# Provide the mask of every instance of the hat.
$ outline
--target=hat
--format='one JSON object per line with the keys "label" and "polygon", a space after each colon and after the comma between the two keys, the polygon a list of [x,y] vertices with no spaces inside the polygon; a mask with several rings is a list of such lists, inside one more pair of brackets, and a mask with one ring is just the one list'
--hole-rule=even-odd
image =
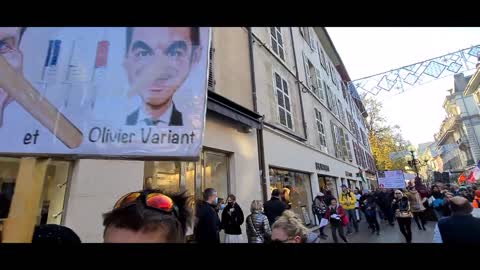
{"label": "hat", "polygon": [[321,197],[325,195],[321,192],[320,192],[316,194],[318,195],[316,196]]}
{"label": "hat", "polygon": [[347,188],[348,187],[344,184],[341,185],[342,189],[343,187]]}

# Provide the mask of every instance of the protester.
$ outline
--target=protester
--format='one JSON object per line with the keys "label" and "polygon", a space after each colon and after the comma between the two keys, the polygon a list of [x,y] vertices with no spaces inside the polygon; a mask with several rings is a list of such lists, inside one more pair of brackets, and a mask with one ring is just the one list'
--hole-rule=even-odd
{"label": "protester", "polygon": [[332,231],[332,237],[335,243],[338,243],[337,233],[337,229],[341,238],[345,243],[349,243],[344,233],[344,228],[348,223],[349,221],[344,209],[341,205],[337,205],[337,200],[332,198],[331,203],[331,204],[327,210],[325,217],[329,220]]}
{"label": "protester", "polygon": [[473,186],[468,186],[467,189],[467,193],[466,197],[468,201],[473,201],[475,196],[474,191],[472,187]]}
{"label": "protester", "polygon": [[263,208],[262,202],[258,200],[254,200],[251,204],[251,213],[246,219],[246,230],[248,238],[248,243],[265,243],[270,239],[271,235],[271,230],[269,222],[267,216],[262,213]]}
{"label": "protester", "polygon": [[[325,197],[323,193],[319,192],[315,198],[312,205],[312,210],[314,214],[318,219],[319,224],[324,217],[328,207],[326,203],[325,202]],[[325,226],[321,226],[319,230],[320,230],[320,237],[324,239],[328,237],[324,232]]]}
{"label": "protester", "polygon": [[392,207],[392,203],[395,197],[394,190],[392,189],[390,189],[386,191],[386,192],[384,204],[385,204],[385,215],[387,219],[390,226],[394,226],[394,223],[395,211]]}
{"label": "protester", "polygon": [[433,185],[431,189],[431,196],[429,199],[429,204],[433,209],[435,215],[437,219],[437,221],[441,219],[443,216],[443,207],[444,193],[442,193],[438,185]]}
{"label": "protester", "polygon": [[458,185],[454,184],[451,184],[450,187],[450,192],[455,196],[457,196],[459,193],[459,189]]}
{"label": "protester", "polygon": [[225,200],[222,198],[218,198],[218,202],[215,207],[215,211],[221,216],[221,215],[223,211],[226,206]]}
{"label": "protester", "polygon": [[434,243],[459,244],[476,244],[480,243],[480,219],[476,218],[472,216],[473,207],[466,198],[457,196],[450,199],[449,207],[450,207],[452,214],[450,217],[446,217],[440,220],[436,225],[433,240]]}
{"label": "protester", "polygon": [[280,195],[280,191],[277,189],[273,189],[271,195],[271,199],[268,201],[264,203],[264,207],[265,215],[267,216],[270,225],[273,225],[277,217],[281,216],[284,211],[286,210],[287,206],[281,200]]}
{"label": "protester", "polygon": [[411,207],[411,211],[413,215],[415,221],[417,225],[419,230],[426,230],[425,223],[426,225],[425,214],[424,216],[426,208],[423,206],[419,193],[415,189],[413,186],[409,188],[409,192],[407,194],[408,199]]}
{"label": "protester", "polygon": [[196,224],[194,232],[195,236],[195,241],[198,243],[220,243],[220,237],[219,235],[221,223],[217,213],[216,213],[215,209],[218,203],[218,199],[216,190],[212,188],[206,188],[203,193],[203,201],[198,201],[196,204]]}
{"label": "protester", "polygon": [[[187,206],[191,198],[187,196],[185,192],[174,194],[166,194],[159,190],[143,190],[129,193],[121,197],[115,204],[112,211],[104,214],[104,243],[186,243],[186,229],[191,223],[192,214],[191,209]],[[213,209],[210,209],[215,217],[216,215]]]}
{"label": "protester", "polygon": [[330,206],[331,200],[335,198],[334,197],[332,194],[331,190],[327,189],[325,191],[325,195],[324,199],[327,206]]}
{"label": "protester", "polygon": [[348,189],[346,185],[342,185],[342,192],[340,195],[339,202],[342,207],[345,211],[345,213],[349,221],[347,228],[347,235],[351,234],[352,232],[352,227],[354,227],[356,233],[357,231],[357,234],[359,230],[357,220],[355,216],[355,207],[356,199],[354,194],[348,190]]}
{"label": "protester", "polygon": [[272,226],[272,242],[277,243],[307,243],[308,230],[302,223],[301,219],[293,212],[289,210],[285,210],[279,218],[275,222]]}
{"label": "protester", "polygon": [[357,222],[360,222],[361,220],[360,207],[360,203],[361,193],[358,188],[355,188],[354,193],[356,201],[355,202],[355,215]]}
{"label": "protester", "polygon": [[229,194],[227,198],[227,205],[222,213],[221,227],[225,232],[225,243],[242,243],[242,235],[241,226],[244,221],[244,216],[243,212],[241,208],[236,202],[236,198],[233,194]]}
{"label": "protester", "polygon": [[407,242],[407,243],[411,243],[412,239],[411,224],[412,215],[410,206],[408,198],[399,190],[394,191],[395,197],[392,203],[392,208],[395,213],[396,218],[401,232],[404,236]]}
{"label": "protester", "polygon": [[80,244],[81,241],[78,235],[71,229],[67,227],[59,225],[53,224],[46,224],[44,225],[40,225],[36,226],[33,234],[32,243],[37,244],[37,243],[50,244]]}
{"label": "protester", "polygon": [[472,204],[473,208],[479,208],[480,204],[480,190],[476,190],[474,194],[475,194],[474,201],[473,199]]}
{"label": "protester", "polygon": [[368,223],[372,233],[376,233],[378,236],[380,233],[380,227],[377,218],[377,209],[375,201],[373,194],[369,194],[366,198],[364,202],[364,212]]}

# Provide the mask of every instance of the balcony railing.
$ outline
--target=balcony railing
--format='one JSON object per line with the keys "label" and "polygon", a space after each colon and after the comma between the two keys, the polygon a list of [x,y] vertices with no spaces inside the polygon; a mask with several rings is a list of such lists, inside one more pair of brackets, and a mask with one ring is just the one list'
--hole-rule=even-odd
{"label": "balcony railing", "polygon": [[440,129],[440,131],[434,135],[435,140],[438,142],[447,132],[452,130],[458,119],[458,116],[451,116],[453,117],[446,118],[442,123]]}

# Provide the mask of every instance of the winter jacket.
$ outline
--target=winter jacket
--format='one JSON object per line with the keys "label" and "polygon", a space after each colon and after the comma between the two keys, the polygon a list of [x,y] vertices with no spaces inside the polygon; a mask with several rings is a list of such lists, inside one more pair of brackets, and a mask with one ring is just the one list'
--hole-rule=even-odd
{"label": "winter jacket", "polygon": [[[342,221],[345,217],[345,211],[342,206],[338,205],[337,205],[336,209],[331,210],[333,209],[330,207],[328,208],[326,214],[325,213],[325,218],[329,220],[330,224],[333,226],[340,226],[340,225],[344,226]],[[338,214],[336,215],[340,216],[340,220],[332,218],[330,217],[334,214]]]}
{"label": "winter jacket", "polygon": [[323,216],[326,212],[327,210],[327,206],[325,202],[322,197],[317,196],[314,200],[312,206],[312,210],[315,215],[319,215]]}
{"label": "winter jacket", "polygon": [[[408,198],[405,196],[399,200],[395,199],[392,203],[392,209],[395,213],[395,217],[397,218],[412,217],[411,210]],[[409,216],[403,216],[400,214],[404,213]]]}
{"label": "winter jacket", "polygon": [[350,192],[346,194],[342,192],[339,197],[339,202],[342,207],[346,210],[350,210],[355,209],[355,204],[356,200],[355,196],[353,192]]}
{"label": "winter jacket", "polygon": [[271,230],[268,219],[264,214],[259,211],[255,211],[255,212],[246,217],[246,230],[248,239],[248,243],[264,243],[270,239],[271,234]]}
{"label": "winter jacket", "polygon": [[225,207],[222,213],[221,227],[225,232],[225,234],[236,235],[240,235],[242,234],[240,225],[241,226],[243,224],[244,220],[244,215],[242,210],[240,206],[236,203],[234,203],[233,206],[229,204]]}
{"label": "winter jacket", "polygon": [[270,226],[272,226],[275,221],[277,217],[281,216],[282,214],[286,209],[286,204],[282,202],[279,198],[273,197],[270,200],[264,203],[264,212],[268,219]]}
{"label": "winter jacket", "polygon": [[480,243],[480,219],[476,218],[470,214],[468,215],[453,215],[449,217],[443,218],[438,221],[438,226],[441,236],[442,242],[448,244],[476,244]]}
{"label": "winter jacket", "polygon": [[204,201],[198,201],[196,204],[196,225],[194,230],[195,238],[196,243],[220,243],[219,230],[220,232],[220,221],[218,215],[215,210],[215,206],[208,203]]}
{"label": "winter jacket", "polygon": [[411,190],[407,195],[410,205],[412,213],[413,212],[421,212],[426,210],[425,207],[424,207],[419,194],[416,190]]}
{"label": "winter jacket", "polygon": [[365,215],[369,217],[376,217],[376,205],[375,201],[373,197],[368,197],[364,202]]}
{"label": "winter jacket", "polygon": [[327,206],[330,206],[331,202],[332,198],[333,199],[335,198],[331,195],[329,195],[325,194],[324,199],[325,202]]}

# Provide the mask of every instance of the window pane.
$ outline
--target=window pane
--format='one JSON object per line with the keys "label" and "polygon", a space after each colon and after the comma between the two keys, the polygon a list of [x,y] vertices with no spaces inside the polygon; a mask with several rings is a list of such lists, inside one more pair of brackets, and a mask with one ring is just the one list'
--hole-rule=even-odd
{"label": "window pane", "polygon": [[282,89],[282,85],[280,76],[276,73],[275,72],[275,76],[276,86],[277,88]]}
{"label": "window pane", "polygon": [[284,80],[282,80],[283,84],[283,91],[288,95],[289,94],[288,90],[288,86],[286,81]]}
{"label": "window pane", "polygon": [[277,40],[279,45],[283,45],[282,35],[281,37],[280,33],[278,36],[277,34]]}
{"label": "window pane", "polygon": [[279,47],[279,57],[283,60],[285,60],[283,48]]}
{"label": "window pane", "polygon": [[202,190],[209,188],[214,188],[217,192],[219,198],[225,198],[225,202],[228,195],[228,170],[229,172],[228,158],[227,154],[215,152],[207,151],[204,154],[204,167],[205,165],[204,174],[205,178],[203,182]]}
{"label": "window pane", "polygon": [[275,27],[270,27],[270,30],[271,36],[275,38],[276,36],[276,32]]}
{"label": "window pane", "polygon": [[278,54],[278,50],[276,41],[272,38],[272,48],[275,53]]}
{"label": "window pane", "polygon": [[174,193],[180,191],[180,162],[168,161],[156,161],[152,162],[145,162],[144,176],[145,176],[144,188],[160,189],[166,192],[170,192]]}
{"label": "window pane", "polygon": [[279,114],[280,122],[281,124],[286,125],[286,117],[284,109],[280,108],[279,109]]}
{"label": "window pane", "polygon": [[290,112],[291,111],[290,106],[290,101],[288,97],[286,96],[284,96],[285,102],[285,106],[286,110]]}
{"label": "window pane", "polygon": [[285,102],[283,97],[283,93],[277,90],[277,101],[279,106],[284,107],[285,107]]}
{"label": "window pane", "polygon": [[195,162],[186,162],[185,165],[185,189],[187,192],[189,196],[190,196],[194,195],[195,187],[195,166],[196,168]]}
{"label": "window pane", "polygon": [[291,114],[287,113],[287,121],[288,127],[292,129],[293,127],[292,121]]}

